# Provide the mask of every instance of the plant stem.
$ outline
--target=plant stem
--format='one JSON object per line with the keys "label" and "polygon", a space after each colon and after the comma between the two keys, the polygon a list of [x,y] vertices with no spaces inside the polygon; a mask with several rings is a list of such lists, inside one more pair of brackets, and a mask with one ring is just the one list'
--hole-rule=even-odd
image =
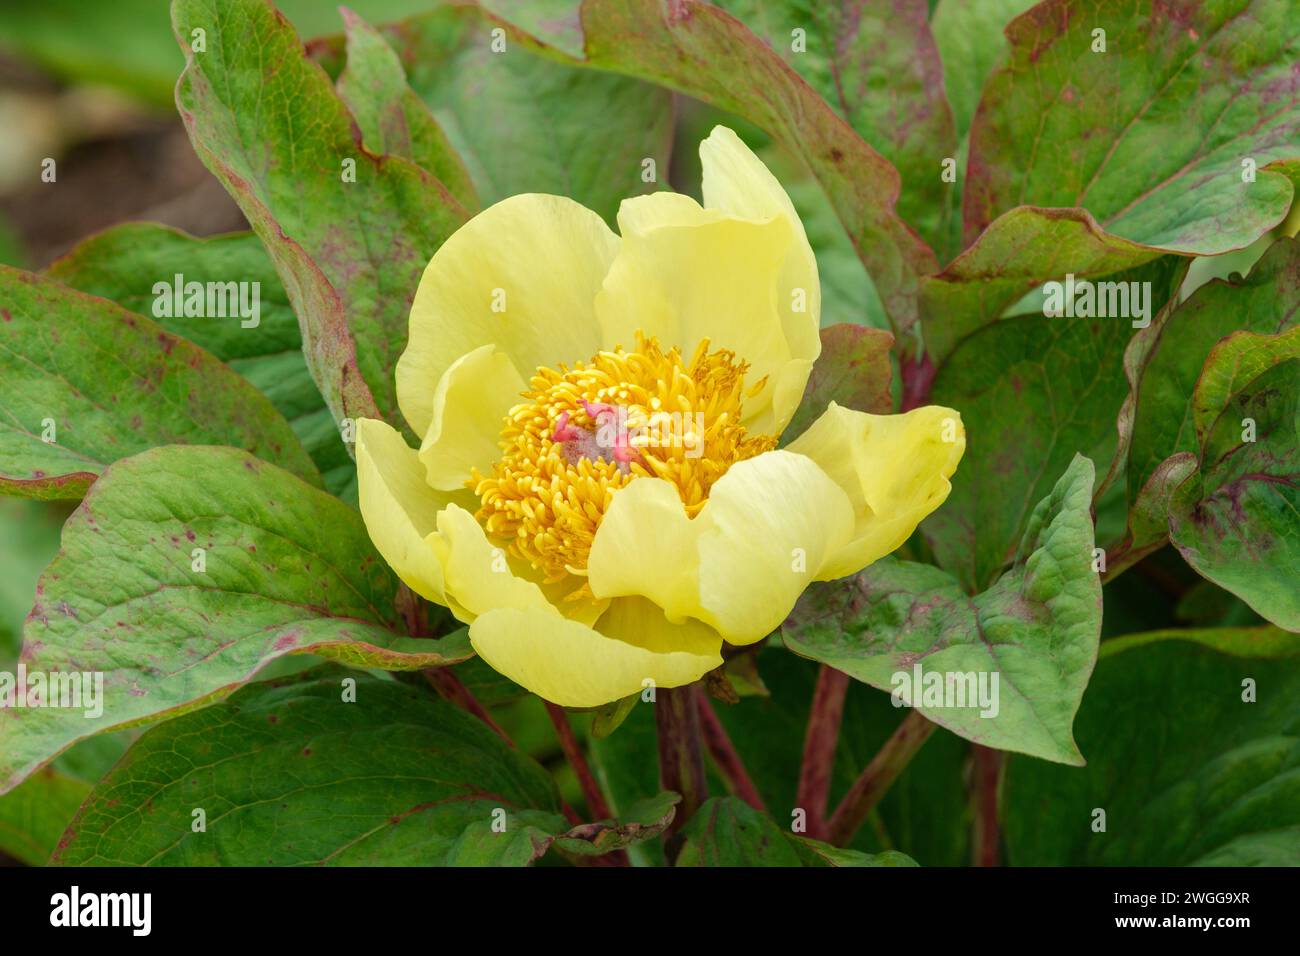
{"label": "plant stem", "polygon": [[[582,752],[564,708],[547,701],[543,701],[555,729],[565,756],[577,777],[585,799],[590,817],[594,820],[612,819],[613,815]],[[583,866],[630,866],[626,851],[621,849],[597,857],[583,858]],[[578,823],[576,816],[566,803],[564,808],[572,823]]]}
{"label": "plant stem", "polygon": [[681,794],[682,800],[665,836],[665,848],[670,863],[674,862],[680,846],[679,832],[707,798],[703,759],[700,743],[699,712],[694,702],[694,688],[689,686],[678,688],[657,688],[655,710],[657,729],[661,788]]}
{"label": "plant stem", "polygon": [[807,835],[816,839],[825,840],[827,832],[826,814],[829,790],[845,700],[850,678],[842,672],[823,664],[820,668],[812,700],[805,739],[802,762],[796,797],[796,807],[804,809],[806,816]]}
{"label": "plant stem", "polygon": [[449,667],[428,668],[422,672],[429,683],[442,698],[462,708],[483,722],[495,732],[512,748],[519,749],[505,732],[493,719],[490,714],[453,672]]}
{"label": "plant stem", "polygon": [[706,695],[698,690],[695,694],[703,740],[720,773],[727,780],[733,794],[760,812],[766,812],[765,805],[744,764]]}
{"label": "plant stem", "polygon": [[971,805],[973,817],[972,832],[972,865],[980,867],[994,867],[999,865],[1000,830],[999,815],[999,795],[1002,772],[1005,762],[1002,752],[979,745],[972,745]]}
{"label": "plant stem", "polygon": [[582,752],[564,708],[545,700],[546,710],[556,730],[564,754],[577,777],[593,821],[613,818],[609,807]]}
{"label": "plant stem", "polygon": [[937,726],[925,718],[919,711],[912,709],[857,779],[831,817],[828,826],[830,842],[837,846],[847,846],[869,814]]}

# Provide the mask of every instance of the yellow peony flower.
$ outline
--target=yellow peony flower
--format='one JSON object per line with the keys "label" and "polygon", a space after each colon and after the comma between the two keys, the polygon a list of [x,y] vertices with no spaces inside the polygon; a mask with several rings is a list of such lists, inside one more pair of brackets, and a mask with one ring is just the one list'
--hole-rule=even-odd
{"label": "yellow peony flower", "polygon": [[662,192],[623,201],[616,236],[598,215],[567,198],[529,193],[504,200],[476,216],[449,239],[430,261],[414,298],[407,347],[395,371],[402,414],[423,442],[417,452],[383,421],[360,420],[356,446],[361,510],[374,544],[403,581],[468,624],[475,651],[497,671],[555,704],[592,708],[655,686],[685,686],[721,664],[721,645],[761,641],[782,623],[806,585],[851,574],[900,546],[923,518],[944,501],[966,441],[957,412],[937,406],[881,417],[832,405],[803,435],[779,451],[776,441],[798,407],[819,348],[820,293],[816,263],[798,216],[779,182],[731,130],[718,126],[702,144],[704,207],[684,195]]}

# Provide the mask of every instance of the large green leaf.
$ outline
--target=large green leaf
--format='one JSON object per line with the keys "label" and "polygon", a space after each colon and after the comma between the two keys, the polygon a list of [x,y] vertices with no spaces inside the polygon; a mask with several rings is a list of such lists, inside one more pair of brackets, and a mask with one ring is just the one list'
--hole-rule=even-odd
{"label": "large green leaf", "polygon": [[[1008,764],[1003,794],[1003,816],[1009,863],[1019,865],[1175,866],[1180,865],[1294,865],[1300,858],[1300,659],[1300,641],[1270,628],[1212,631],[1169,631],[1106,642],[1075,728],[1090,761],[1086,769],[1065,768],[1017,757]],[[1098,809],[1105,812],[1105,832],[1095,830]],[[1256,701],[1246,702],[1246,680],[1253,682]]]}
{"label": "large green leaf", "polygon": [[937,249],[948,232],[947,221],[956,211],[951,186],[938,175],[941,159],[955,156],[956,146],[953,117],[943,91],[943,73],[923,0],[869,0],[849,5],[800,0],[723,0],[718,4],[767,42],[852,127],[899,170],[903,183],[898,205],[900,215]]}
{"label": "large green leaf", "polygon": [[[1300,631],[1300,592],[1295,585],[1300,574],[1300,327],[1271,337],[1240,332],[1218,344],[1207,361],[1192,401],[1202,439],[1199,470],[1175,489],[1170,501],[1169,536],[1188,563],[1202,575],[1242,598],[1259,614],[1289,631]],[[1243,365],[1252,369],[1265,362],[1272,363],[1266,370],[1245,382],[1235,377]]]}
{"label": "large green leaf", "polygon": [[[302,677],[251,685],[220,704],[165,723],[144,734],[112,772],[94,788],[70,828],[53,862],[66,865],[528,865],[554,844],[577,853],[602,853],[658,832],[672,815],[675,794],[639,809],[643,819],[625,825],[611,822],[571,828],[562,815],[554,784],[542,768],[470,715],[417,688],[328,668]],[[345,700],[341,680],[355,680],[355,700]],[[203,810],[205,829],[195,832],[194,810]]]}
{"label": "large green leaf", "polygon": [[421,669],[465,659],[472,653],[463,637],[451,645],[403,637],[394,608],[396,581],[370,543],[358,512],[341,501],[246,453],[228,448],[167,446],[118,462],[100,479],[64,527],[61,552],[43,575],[26,629],[22,662],[30,673],[103,673],[103,715],[89,720],[80,709],[48,707],[0,709],[0,793],[13,787],[32,771],[81,737],[191,709],[224,697],[271,661],[288,654],[311,653],[366,667]]}
{"label": "large green leaf", "polygon": [[[165,329],[207,349],[254,384],[285,416],[321,471],[329,490],[346,497],[355,497],[355,468],[304,362],[299,324],[275,269],[260,241],[249,232],[201,239],[156,223],[131,223],[109,229],[83,241],[50,267],[49,274],[66,285],[113,301],[138,314],[154,317]],[[181,315],[158,316],[150,278],[171,284],[179,273],[185,282],[258,282],[261,320],[255,328],[243,328],[239,321]]]}
{"label": "large green leaf", "polygon": [[1027,315],[998,321],[964,342],[939,369],[931,391],[934,402],[960,410],[967,433],[968,448],[954,477],[949,500],[920,526],[940,565],[955,574],[965,588],[972,593],[988,586],[1012,557],[1032,507],[1046,495],[1077,453],[1109,464],[1116,444],[1115,422],[1126,388],[1121,359],[1132,328],[1125,319],[1072,319]]}
{"label": "large green leaf", "polygon": [[838,849],[822,842],[800,837],[782,829],[769,817],[734,797],[712,798],[702,806],[683,830],[684,841],[676,866],[758,867],[879,867],[916,866],[915,862],[902,853],[892,851],[873,855],[854,850]]}
{"label": "large green leaf", "polygon": [[[988,80],[972,129],[964,212],[966,239],[970,242],[999,215],[1024,204],[1087,208],[1109,234],[1148,246],[1188,254],[1211,255],[1247,246],[1285,218],[1294,190],[1285,171],[1265,169],[1270,162],[1300,160],[1300,100],[1294,64],[1300,55],[1300,23],[1291,0],[1136,0],[1122,4],[1095,0],[1046,0],[1012,22],[1006,31],[1011,48],[1009,63]],[[1243,182],[1243,158],[1259,167],[1254,182]],[[1105,52],[1093,52],[1098,31],[1104,31]]]}
{"label": "large green leaf", "polygon": [[[165,331],[151,320],[130,313],[111,302],[72,290],[35,274],[0,266],[0,379],[4,384],[0,418],[0,492],[38,498],[79,498],[110,462],[155,446],[174,443],[239,445],[316,483],[320,475],[286,421],[263,395],[206,351]],[[241,320],[235,317],[219,321],[238,325]]]}
{"label": "large green leaf", "polygon": [[[336,420],[366,416],[398,420],[393,369],[405,345],[409,309],[420,275],[432,254],[465,217],[465,210],[433,175],[402,156],[378,156],[361,145],[361,130],[322,69],[308,59],[292,27],[261,0],[174,0],[173,21],[177,35],[190,56],[177,88],[177,103],[196,152],[236,200],[270,253],[301,323],[308,366]],[[204,30],[205,50],[193,52],[194,30]]]}
{"label": "large green leaf", "polygon": [[[518,193],[537,192],[569,196],[613,222],[620,202],[628,196],[659,189],[668,177],[673,128],[673,101],[669,91],[626,77],[582,69],[543,57],[515,42],[498,52],[492,49],[491,24],[473,7],[438,0],[425,4],[433,10],[382,30],[405,68],[410,88],[426,103],[468,167],[485,205]],[[313,45],[312,53],[332,74],[340,71],[343,52],[341,41],[333,40]],[[644,179],[646,159],[655,162],[654,179]]]}
{"label": "large green leaf", "polygon": [[[881,689],[896,692],[904,703],[911,703],[929,719],[976,743],[1076,765],[1084,763],[1070,729],[1095,661],[1101,624],[1101,586],[1092,565],[1093,534],[1090,510],[1094,471],[1089,460],[1077,456],[1048,496],[1033,511],[1013,566],[986,591],[970,599],[952,577],[935,567],[885,558],[856,575],[847,586],[842,582],[814,587],[803,596],[784,632],[786,647]],[[979,701],[975,685],[966,684],[959,699],[931,701],[914,694],[911,678],[916,673],[938,673],[946,683],[951,675],[982,675],[992,708]],[[907,687],[899,689],[899,674],[908,679]]]}
{"label": "large green leaf", "polygon": [[480,3],[511,28],[514,36],[565,61],[636,76],[667,86],[737,114],[757,124],[808,165],[825,190],[869,271],[896,331],[910,328],[917,315],[917,276],[935,269],[936,257],[895,212],[901,188],[898,170],[870,146],[806,83],[773,50],[736,19],[711,4],[688,0],[665,4],[623,0],[564,0],[546,5],[546,11],[494,0]]}

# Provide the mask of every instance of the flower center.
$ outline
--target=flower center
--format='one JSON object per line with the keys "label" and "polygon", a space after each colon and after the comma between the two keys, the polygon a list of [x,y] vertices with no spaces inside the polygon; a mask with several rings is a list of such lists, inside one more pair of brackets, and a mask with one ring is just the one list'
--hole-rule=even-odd
{"label": "flower center", "polygon": [[570,574],[584,574],[592,541],[615,491],[639,477],[660,477],[674,484],[691,518],[702,510],[714,482],[733,464],[776,447],[775,436],[749,434],[740,422],[743,398],[757,393],[765,379],[745,393],[744,378],[749,366],[727,350],[708,351],[708,340],[702,341],[688,363],[676,347],[665,352],[656,339],[637,334],[636,351],[603,351],[570,369],[538,368],[523,399],[508,412],[500,443],[504,454],[486,477],[475,471],[469,484],[482,503],[476,516],[490,535],[504,542],[509,551],[556,581]]}

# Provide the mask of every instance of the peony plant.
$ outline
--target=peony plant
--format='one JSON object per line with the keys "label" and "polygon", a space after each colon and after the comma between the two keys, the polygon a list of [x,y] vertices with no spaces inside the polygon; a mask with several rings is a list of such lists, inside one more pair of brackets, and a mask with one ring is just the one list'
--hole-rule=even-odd
{"label": "peony plant", "polygon": [[16,232],[37,239],[71,207],[109,215],[104,194],[179,180],[170,151],[148,158],[148,182],[91,179],[86,150],[61,151],[51,138],[123,109],[56,84],[116,85],[137,125],[174,137],[210,186],[149,210],[195,223],[120,222],[24,268],[0,264],[0,862],[65,865],[1216,866],[1295,864],[1300,801],[1291,779],[1300,704],[1300,434],[1298,21],[1288,0],[801,3],[779,0],[359,0],[340,12],[295,0],[170,0],[170,19],[67,0],[0,8],[2,46],[43,80],[0,100],[76,112],[10,130],[0,160],[0,211],[40,210]]}

